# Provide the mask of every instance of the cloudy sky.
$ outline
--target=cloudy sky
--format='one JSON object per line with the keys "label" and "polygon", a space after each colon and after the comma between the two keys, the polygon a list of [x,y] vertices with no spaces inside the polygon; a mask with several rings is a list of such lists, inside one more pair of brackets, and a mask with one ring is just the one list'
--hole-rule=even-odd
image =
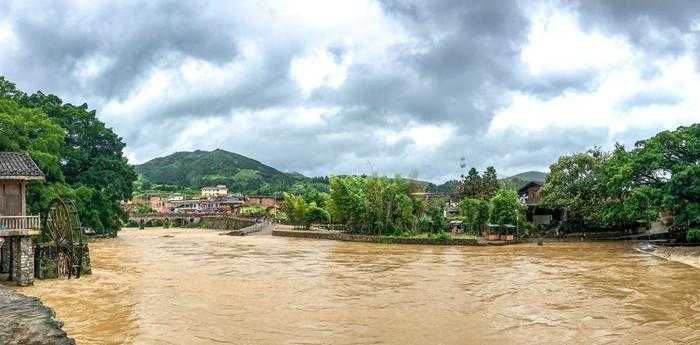
{"label": "cloudy sky", "polygon": [[87,103],[126,141],[128,159],[136,164],[177,151],[222,148],[249,156],[285,171],[295,171],[310,175],[376,173],[404,175],[439,182],[460,175],[460,157],[480,169],[493,164],[502,176],[535,169],[544,171],[561,154],[584,150],[595,145],[610,148],[616,141],[630,145],[661,130],[700,121],[700,2],[696,1],[463,1],[360,0],[228,1],[54,1],[0,0],[0,72],[24,90],[54,93],[71,103]]}

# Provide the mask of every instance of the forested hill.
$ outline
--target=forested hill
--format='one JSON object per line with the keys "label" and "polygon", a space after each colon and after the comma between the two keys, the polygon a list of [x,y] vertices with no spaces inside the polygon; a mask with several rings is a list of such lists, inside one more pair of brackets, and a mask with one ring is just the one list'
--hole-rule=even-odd
{"label": "forested hill", "polygon": [[[232,152],[218,149],[213,151],[178,152],[164,157],[157,158],[135,167],[142,183],[175,186],[173,187],[198,189],[204,186],[223,184],[227,186],[231,192],[239,192],[245,194],[264,194],[268,195],[286,191],[305,194],[309,188],[319,191],[328,191],[328,177],[309,178],[297,173],[285,173],[251,158]],[[546,176],[543,172],[531,171],[515,175],[505,179],[516,189],[529,182],[534,181],[543,182]],[[414,181],[420,184],[429,192],[453,193],[456,189],[458,181],[452,180],[439,185],[424,181]],[[150,189],[141,187],[136,189]]]}
{"label": "forested hill", "polygon": [[295,174],[285,173],[264,164],[258,161],[233,152],[218,149],[213,151],[178,152],[164,157],[156,158],[143,164],[135,166],[135,170],[142,178],[151,183],[160,184],[166,184],[181,187],[199,188],[205,186],[221,184],[227,185],[231,191],[249,194],[257,193],[270,194],[279,191],[287,190],[296,183],[311,179]]}

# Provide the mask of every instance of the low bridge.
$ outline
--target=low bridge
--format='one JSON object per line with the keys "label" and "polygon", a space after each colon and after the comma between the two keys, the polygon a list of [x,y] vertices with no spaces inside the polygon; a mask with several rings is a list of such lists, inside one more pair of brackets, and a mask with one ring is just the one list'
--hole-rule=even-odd
{"label": "low bridge", "polygon": [[137,223],[141,229],[143,227],[147,224],[155,220],[161,220],[164,224],[164,226],[174,225],[183,226],[199,224],[202,220],[207,218],[216,219],[225,219],[243,222],[256,222],[251,219],[238,217],[229,213],[176,213],[169,214],[153,213],[145,214],[129,213],[129,220]]}

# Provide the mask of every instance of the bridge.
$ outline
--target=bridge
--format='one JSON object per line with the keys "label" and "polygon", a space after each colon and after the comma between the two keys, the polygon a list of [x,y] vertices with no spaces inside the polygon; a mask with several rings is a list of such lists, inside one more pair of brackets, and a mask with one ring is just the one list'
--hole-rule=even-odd
{"label": "bridge", "polygon": [[239,217],[230,213],[172,213],[168,214],[158,213],[141,214],[135,213],[129,213],[129,220],[138,223],[140,228],[144,227],[147,224],[155,220],[161,220],[166,227],[175,224],[179,226],[196,225],[206,218],[219,219],[225,219],[243,222],[255,222],[252,219]]}

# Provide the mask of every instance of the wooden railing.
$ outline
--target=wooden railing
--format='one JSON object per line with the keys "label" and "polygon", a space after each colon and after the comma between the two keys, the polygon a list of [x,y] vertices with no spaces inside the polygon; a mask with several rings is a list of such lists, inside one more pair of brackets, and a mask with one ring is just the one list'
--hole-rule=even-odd
{"label": "wooden railing", "polygon": [[33,229],[40,229],[41,225],[40,218],[39,216],[0,216],[0,231],[5,230],[20,230]]}

